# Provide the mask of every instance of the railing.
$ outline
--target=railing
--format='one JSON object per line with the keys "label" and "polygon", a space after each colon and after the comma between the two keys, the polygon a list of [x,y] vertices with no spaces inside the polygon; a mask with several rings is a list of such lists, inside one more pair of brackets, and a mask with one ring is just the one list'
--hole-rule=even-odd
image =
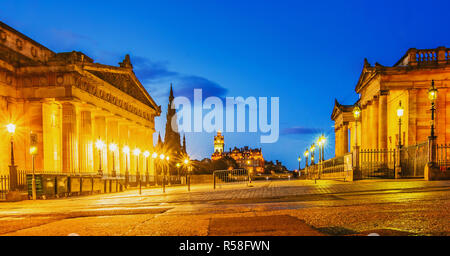
{"label": "railing", "polygon": [[214,189],[218,186],[224,185],[227,184],[240,184],[244,183],[246,184],[250,182],[251,182],[251,178],[247,170],[245,169],[235,169],[231,170],[222,170],[214,171],[213,174]]}
{"label": "railing", "polygon": [[386,178],[395,178],[396,150],[394,149],[363,149],[365,150],[360,150],[359,157],[360,162],[359,167],[360,165],[361,174],[363,179]]}
{"label": "railing", "polygon": [[402,65],[406,64],[405,61],[407,55],[408,57],[407,64],[412,65],[430,65],[443,64],[450,63],[450,48],[440,47],[434,49],[410,49],[406,56],[399,61]]}
{"label": "railing", "polygon": [[343,172],[345,171],[344,160],[344,156],[340,156],[321,162],[323,163],[319,163],[322,165],[321,169],[322,167],[321,173],[323,174],[327,174]]}
{"label": "railing", "polygon": [[401,152],[401,173],[400,172],[401,177],[424,177],[424,168],[428,161],[428,142],[418,144],[402,148],[400,152]]}
{"label": "railing", "polygon": [[6,194],[8,193],[9,189],[9,176],[7,175],[0,175],[0,200],[5,200],[6,198]]}

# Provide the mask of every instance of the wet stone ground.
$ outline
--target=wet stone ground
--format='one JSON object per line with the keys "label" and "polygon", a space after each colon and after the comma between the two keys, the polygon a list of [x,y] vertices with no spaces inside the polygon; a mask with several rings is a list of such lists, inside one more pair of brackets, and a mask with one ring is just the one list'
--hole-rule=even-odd
{"label": "wet stone ground", "polygon": [[272,181],[254,182],[251,187],[244,184],[223,186],[215,190],[209,185],[193,185],[189,193],[185,187],[168,187],[164,195],[159,187],[144,189],[141,195],[135,190],[114,194],[95,195],[75,198],[0,203],[0,235],[12,236],[35,235],[50,235],[55,236],[80,235],[84,236],[95,235],[131,236],[138,235],[154,236],[163,235],[238,235],[309,235],[351,235],[450,235],[450,181],[429,182],[415,180],[393,181],[362,181],[356,182],[320,181],[315,182],[298,180],[290,181]]}

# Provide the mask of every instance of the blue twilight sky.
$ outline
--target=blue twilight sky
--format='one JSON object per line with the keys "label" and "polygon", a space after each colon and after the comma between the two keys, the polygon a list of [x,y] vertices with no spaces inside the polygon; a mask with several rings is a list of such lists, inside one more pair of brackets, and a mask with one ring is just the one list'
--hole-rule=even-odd
{"label": "blue twilight sky", "polygon": [[[77,50],[86,53],[97,62],[114,65],[123,60],[124,55],[129,53],[137,75],[159,105],[163,106],[163,114],[157,118],[156,130],[163,130],[169,85],[173,83],[176,96],[192,94],[192,88],[203,88],[204,95],[227,96],[258,96],[280,97],[280,138],[276,144],[259,144],[259,134],[247,133],[225,133],[225,148],[248,145],[252,147],[262,147],[264,156],[268,160],[280,160],[291,169],[298,168],[297,157],[323,131],[328,137],[327,158],[334,155],[334,133],[330,117],[335,97],[343,104],[352,104],[359,97],[353,92],[366,56],[371,64],[378,62],[383,65],[392,65],[410,48],[434,48],[438,46],[450,46],[449,20],[450,1],[260,1],[169,1],[36,1],[2,0],[0,4],[0,20],[57,52]],[[195,158],[209,157],[212,152],[213,133],[193,134],[187,134],[188,152]]]}

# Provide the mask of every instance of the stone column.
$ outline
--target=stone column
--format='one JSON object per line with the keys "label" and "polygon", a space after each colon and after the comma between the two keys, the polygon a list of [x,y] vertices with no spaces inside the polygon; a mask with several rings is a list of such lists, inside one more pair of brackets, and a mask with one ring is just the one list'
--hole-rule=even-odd
{"label": "stone column", "polygon": [[342,144],[341,155],[348,153],[348,123],[344,123],[341,129],[342,129]]}
{"label": "stone column", "polygon": [[77,128],[76,123],[76,109],[74,105],[70,103],[64,102],[66,103],[62,103],[62,152],[63,172],[68,173],[74,173],[76,164],[75,162],[76,160],[75,156],[77,155],[77,143],[76,136],[77,132],[76,129]]}
{"label": "stone column", "polygon": [[80,172],[94,172],[93,157],[94,152],[94,148],[92,129],[92,119],[91,112],[83,109],[80,113],[80,139],[79,146],[80,158],[79,156],[80,162]]}
{"label": "stone column", "polygon": [[379,101],[378,122],[378,147],[381,149],[387,149],[388,145],[387,144],[388,137],[387,139],[387,118],[388,120],[387,113],[387,91],[381,91],[380,94]]}
{"label": "stone column", "polygon": [[378,121],[379,116],[378,111],[379,113],[379,101],[378,97],[377,97],[373,99],[371,117],[372,117],[371,130],[371,148],[378,149],[378,127],[379,119]]}
{"label": "stone column", "polygon": [[107,144],[106,137],[106,120],[105,116],[99,115],[97,115],[94,119],[94,128],[93,132],[94,136],[93,140],[94,144],[94,172],[99,172],[100,164],[100,157],[101,159],[101,169],[102,173],[105,173],[107,160],[106,157],[106,147],[102,148],[99,153],[99,149],[95,146],[96,141],[100,139],[103,143]]}
{"label": "stone column", "polygon": [[341,143],[340,142],[340,128],[338,127],[336,128],[335,129],[335,156],[340,156]]}
{"label": "stone column", "polygon": [[406,126],[408,130],[408,138],[404,141],[404,145],[413,145],[417,144],[417,89],[412,89],[408,90],[408,114],[407,118],[408,122],[408,125]]}
{"label": "stone column", "polygon": [[360,144],[361,149],[366,149],[367,147],[367,136],[366,132],[367,120],[367,110],[366,106],[362,106],[361,115],[361,141],[359,142]]}
{"label": "stone column", "polygon": [[119,159],[118,150],[114,151],[114,152],[109,149],[109,145],[115,143],[113,144],[119,145],[119,132],[118,123],[117,119],[113,118],[111,118],[111,119],[107,121],[106,131],[107,137],[107,144],[108,146],[106,150],[107,150],[108,162],[107,173],[112,176],[115,168],[116,175],[118,173],[119,167]]}

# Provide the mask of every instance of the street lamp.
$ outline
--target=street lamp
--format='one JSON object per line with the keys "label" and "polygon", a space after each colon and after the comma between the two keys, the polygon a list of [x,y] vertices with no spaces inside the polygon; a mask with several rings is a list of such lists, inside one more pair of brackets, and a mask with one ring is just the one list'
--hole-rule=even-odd
{"label": "street lamp", "polygon": [[311,165],[312,165],[316,164],[314,162],[314,154],[315,148],[315,144],[314,142],[311,146],[310,150],[311,154]]}
{"label": "street lamp", "polygon": [[401,117],[402,117],[404,113],[404,109],[401,105],[401,101],[399,101],[399,106],[397,108],[397,115],[399,119],[399,129],[398,142],[399,150],[402,146],[401,137]]}
{"label": "street lamp", "polygon": [[6,125],[6,130],[7,128],[8,133],[10,133],[10,147],[11,159],[10,157],[11,165],[9,166],[10,170],[10,190],[16,190],[17,184],[17,170],[15,165],[14,156],[14,136],[16,128],[16,125],[11,123],[10,123]]}
{"label": "street lamp", "polygon": [[304,151],[305,161],[305,168],[309,167],[308,166],[308,158],[309,152],[307,148],[305,152]]}
{"label": "street lamp", "polygon": [[361,114],[361,108],[360,110],[359,106],[355,106],[353,110],[353,115],[355,119],[355,147],[359,146],[358,145],[358,140],[357,142],[358,137],[358,133],[357,126],[359,118]]}
{"label": "street lamp", "polygon": [[124,146],[122,151],[125,155],[126,164],[125,169],[125,186],[128,186],[129,175],[128,164],[128,157],[130,152],[130,148],[128,146]]}
{"label": "street lamp", "polygon": [[162,183],[163,187],[163,193],[165,193],[165,176],[164,165],[163,161],[165,160],[165,156],[164,154],[160,154],[160,156],[159,156],[161,161],[162,177],[163,175],[162,181],[163,185]]}
{"label": "street lamp", "polygon": [[139,183],[139,194],[141,194],[141,179],[139,171],[139,157],[141,152],[139,148],[137,148],[133,150],[133,153],[136,157],[136,176],[138,180],[137,180]]}
{"label": "street lamp", "polygon": [[190,191],[190,176],[191,166],[189,165],[190,163],[190,161],[187,157],[184,161],[184,163],[187,168],[186,178],[186,182],[188,186],[188,191]]}
{"label": "street lamp", "polygon": [[99,156],[99,168],[98,172],[101,176],[102,174],[102,157],[101,159],[102,150],[104,146],[104,145],[103,141],[100,138],[96,141],[95,145],[98,150]]}
{"label": "street lamp", "polygon": [[429,162],[433,165],[435,165],[437,159],[436,148],[435,122],[434,118],[436,109],[435,106],[435,102],[437,98],[437,90],[434,85],[434,80],[432,80],[431,85],[431,86],[428,91],[428,97],[431,102],[431,123],[429,141]]}
{"label": "street lamp", "polygon": [[144,155],[146,162],[146,183],[148,186],[149,178],[148,163],[148,158],[150,155],[149,151],[145,150],[147,151],[144,151],[143,155]]}
{"label": "street lamp", "polygon": [[109,148],[112,153],[112,176],[114,177],[116,176],[115,159],[115,152],[116,152],[118,148],[117,144],[113,143],[112,142],[109,146]]}

